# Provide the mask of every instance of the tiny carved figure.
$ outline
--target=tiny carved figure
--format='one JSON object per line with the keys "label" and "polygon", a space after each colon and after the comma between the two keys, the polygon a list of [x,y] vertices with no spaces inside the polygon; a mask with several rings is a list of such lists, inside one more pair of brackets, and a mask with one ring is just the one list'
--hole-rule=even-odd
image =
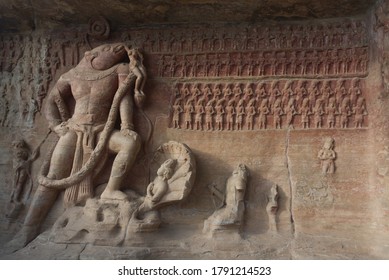
{"label": "tiny carved figure", "polygon": [[243,93],[241,87],[242,86],[238,83],[236,84],[235,85],[233,89],[233,93],[235,102],[239,102],[239,100],[240,100]]}
{"label": "tiny carved figure", "polygon": [[203,115],[205,114],[204,103],[205,99],[204,98],[200,98],[197,103],[195,107],[195,129],[200,130],[198,129],[203,130]]}
{"label": "tiny carved figure", "polygon": [[296,92],[296,102],[295,102],[297,106],[300,106],[302,103],[305,97],[307,96],[306,83],[307,82],[303,81],[300,80],[298,84],[298,85],[295,90]]}
{"label": "tiny carved figure", "polygon": [[345,80],[341,79],[343,80],[338,80],[335,90],[335,102],[336,100],[337,104],[341,104],[341,102],[343,99],[347,94],[347,92],[345,86]]}
{"label": "tiny carved figure", "polygon": [[222,92],[223,94],[223,98],[227,100],[230,100],[233,93],[231,87],[231,85],[230,84],[226,84]]}
{"label": "tiny carved figure", "polygon": [[349,99],[346,97],[347,98],[343,99],[342,104],[341,104],[339,112],[340,116],[340,122],[341,128],[347,128],[348,126],[348,124],[349,118],[351,114],[351,110],[349,104]]}
{"label": "tiny carved figure", "polygon": [[352,85],[349,90],[349,93],[351,106],[355,106],[358,98],[361,94],[362,93],[359,85],[360,81],[359,79],[353,79],[352,84]]}
{"label": "tiny carved figure", "polygon": [[336,102],[335,98],[331,98],[328,105],[326,109],[327,117],[327,124],[328,128],[334,128],[335,126],[335,119],[336,115],[338,115],[336,104]]}
{"label": "tiny carved figure", "polygon": [[322,174],[333,174],[335,171],[335,166],[334,161],[336,158],[336,154],[334,150],[333,151],[334,145],[334,139],[331,137],[327,137],[329,138],[326,138],[323,145],[318,154],[318,157],[321,161]]}
{"label": "tiny carved figure", "polygon": [[313,106],[316,104],[316,100],[317,98],[320,94],[319,85],[319,81],[312,81],[311,85],[308,92],[309,98],[308,96],[310,104]]}
{"label": "tiny carved figure", "polygon": [[[281,106],[281,102],[275,102],[274,105],[273,112],[273,116],[274,128],[277,129],[281,129],[281,116],[285,114],[284,113],[283,110]],[[280,101],[280,99],[277,99],[277,101]]]}
{"label": "tiny carved figure", "polygon": [[270,111],[267,104],[268,100],[267,99],[263,99],[259,108],[259,118],[258,123],[259,129],[266,129],[267,120],[267,116],[270,112]]}
{"label": "tiny carved figure", "polygon": [[179,100],[176,100],[174,105],[173,106],[173,128],[180,128],[180,116],[183,111],[183,110],[179,102]]}
{"label": "tiny carved figure", "polygon": [[279,193],[278,192],[278,187],[275,183],[271,188],[269,193],[267,197],[268,202],[266,208],[269,220],[269,231],[272,232],[276,233],[277,231],[277,212],[279,207],[278,204]]}
{"label": "tiny carved figure", "polygon": [[240,100],[239,101],[236,110],[236,116],[237,114],[236,120],[237,130],[242,130],[243,128],[243,119],[246,114],[244,106],[244,100],[242,99]]}
{"label": "tiny carved figure", "polygon": [[212,96],[212,91],[209,85],[210,84],[206,84],[202,89],[202,91],[203,97],[208,98],[208,101]]}
{"label": "tiny carved figure", "polygon": [[234,100],[230,100],[227,105],[225,110],[226,112],[226,118],[227,126],[227,130],[233,130],[234,126],[234,115],[236,114],[235,111]]}
{"label": "tiny carved figure", "polygon": [[322,128],[322,116],[324,113],[323,104],[323,100],[324,99],[320,98],[316,100],[316,102],[314,110],[314,118],[315,128]]}
{"label": "tiny carved figure", "polygon": [[215,107],[216,114],[215,121],[217,129],[218,130],[220,131],[223,130],[223,126],[224,120],[223,122],[223,117],[225,113],[224,107],[223,102],[224,104],[224,99],[219,99]]}
{"label": "tiny carved figure", "polygon": [[125,46],[129,60],[130,60],[129,65],[129,70],[133,72],[136,77],[135,83],[134,92],[136,96],[145,96],[144,92],[143,91],[147,76],[145,66],[144,68],[143,61],[143,57],[141,53],[140,53],[138,49],[129,49],[129,48]]}
{"label": "tiny carved figure", "polygon": [[281,96],[281,93],[279,89],[279,83],[278,81],[274,81],[271,86],[270,94],[269,99],[269,103],[271,107],[270,109],[273,111],[274,105],[273,105],[275,102],[277,98]]}
{"label": "tiny carved figure", "polygon": [[184,107],[184,114],[185,128],[188,129],[193,129],[193,125],[192,114],[195,112],[193,104],[194,100],[193,99],[189,99]]}
{"label": "tiny carved figure", "polygon": [[25,194],[25,200],[29,198],[32,188],[32,180],[30,171],[31,167],[31,163],[35,160],[37,156],[37,151],[31,155],[27,146],[24,140],[17,140],[12,143],[13,151],[13,169],[14,173],[13,186],[10,201],[12,203],[17,203],[17,204],[22,202],[22,193],[27,186],[27,191]]}
{"label": "tiny carved figure", "polygon": [[220,84],[216,84],[213,89],[212,94],[213,92],[213,97],[211,101],[212,101],[212,105],[214,103],[216,103],[216,101],[220,99],[222,94],[221,86]]}
{"label": "tiny carved figure", "polygon": [[294,117],[297,113],[297,111],[295,107],[294,99],[292,98],[291,98],[288,103],[288,104],[286,108],[286,122],[288,127],[293,129],[293,121]]}
{"label": "tiny carved figure", "polygon": [[355,128],[361,128],[363,124],[364,116],[368,115],[367,114],[366,106],[365,103],[365,99],[362,97],[358,97],[356,104],[353,108],[353,114],[355,114]]}
{"label": "tiny carved figure", "polygon": [[255,93],[259,98],[263,98],[267,97],[266,86],[265,88],[265,83],[261,82],[262,83],[258,84],[257,89],[256,87]]}
{"label": "tiny carved figure", "polygon": [[281,104],[284,109],[287,105],[289,99],[293,97],[294,93],[294,92],[292,88],[293,84],[293,81],[287,81],[284,86],[284,89],[282,91],[282,95]]}
{"label": "tiny carved figure", "polygon": [[254,117],[256,114],[257,113],[254,105],[255,104],[255,100],[254,98],[250,100],[247,107],[246,108],[246,119],[247,129],[249,130],[253,130],[254,128]]}
{"label": "tiny carved figure", "polygon": [[324,82],[322,88],[322,95],[323,103],[326,105],[328,102],[329,98],[333,95],[333,91],[331,87],[331,82],[327,80],[325,81]]}
{"label": "tiny carved figure", "polygon": [[212,130],[214,129],[213,124],[213,115],[215,114],[215,110],[213,106],[213,102],[212,100],[208,102],[205,108],[205,119],[207,130]]}
{"label": "tiny carved figure", "polygon": [[245,87],[243,92],[244,94],[244,100],[248,101],[249,100],[253,97],[254,93],[253,88],[252,90],[252,86],[249,82]]}
{"label": "tiny carved figure", "polygon": [[302,104],[301,109],[300,107],[301,120],[302,128],[309,128],[309,116],[312,115],[311,109],[310,107],[309,100],[308,98],[304,98]]}
{"label": "tiny carved figure", "polygon": [[194,84],[191,90],[190,89],[191,95],[191,97],[198,101],[198,99],[199,99],[201,95],[201,90],[200,92],[199,86],[198,84]]}

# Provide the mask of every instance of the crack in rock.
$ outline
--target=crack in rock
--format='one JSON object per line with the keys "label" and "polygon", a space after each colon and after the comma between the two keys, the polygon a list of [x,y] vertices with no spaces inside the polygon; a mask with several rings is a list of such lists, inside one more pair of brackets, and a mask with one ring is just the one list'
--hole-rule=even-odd
{"label": "crack in rock", "polygon": [[293,192],[291,176],[290,164],[289,149],[290,132],[290,128],[288,128],[286,136],[286,144],[285,155],[286,159],[285,161],[288,174],[288,178],[290,195],[290,205],[289,203],[290,210],[289,208],[291,224],[292,234],[294,237],[295,233],[295,226],[293,212]]}

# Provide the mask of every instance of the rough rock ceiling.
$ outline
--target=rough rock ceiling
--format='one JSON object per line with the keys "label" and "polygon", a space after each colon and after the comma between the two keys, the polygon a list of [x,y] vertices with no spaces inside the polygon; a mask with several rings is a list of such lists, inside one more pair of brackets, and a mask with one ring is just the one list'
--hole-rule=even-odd
{"label": "rough rock ceiling", "polygon": [[378,0],[239,0],[140,0],[0,0],[0,32],[16,32],[52,28],[74,24],[85,24],[93,16],[102,15],[108,19],[113,26],[141,24],[197,23],[236,22],[252,22],[265,20],[302,19],[327,18],[362,15]]}

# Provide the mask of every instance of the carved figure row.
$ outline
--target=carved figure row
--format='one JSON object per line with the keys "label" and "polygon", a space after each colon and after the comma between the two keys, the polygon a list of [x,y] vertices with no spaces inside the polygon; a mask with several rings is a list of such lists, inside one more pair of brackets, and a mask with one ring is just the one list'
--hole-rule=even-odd
{"label": "carved figure row", "polygon": [[278,49],[309,48],[307,49],[322,48],[344,48],[367,45],[367,29],[364,21],[350,19],[334,22],[326,22],[303,24],[282,24],[264,25],[251,27],[221,28],[206,29],[198,28],[192,31],[176,28],[172,31],[168,30],[150,31],[137,31],[125,32],[121,35],[123,40],[130,40],[132,44],[152,53],[183,53],[206,52],[233,51],[247,51],[259,49],[267,49],[271,50]]}
{"label": "carved figure row", "polygon": [[171,127],[177,129],[181,128],[195,130],[241,130],[266,129],[270,120],[273,120],[273,128],[278,129],[285,127],[295,128],[296,122],[295,117],[299,118],[301,128],[349,128],[351,119],[355,128],[361,128],[366,126],[365,118],[368,114],[359,79],[351,80],[313,80],[285,81],[282,88],[280,80],[269,83],[261,82],[255,85],[250,83],[244,84],[239,83],[215,84],[178,84],[175,90],[175,97],[171,110]]}
{"label": "carved figure row", "polygon": [[265,51],[238,53],[222,53],[216,54],[210,53],[202,54],[180,55],[161,55],[159,62],[158,75],[162,77],[202,77],[235,76],[290,76],[343,75],[363,75],[367,74],[368,58],[367,46],[360,48],[334,49],[316,51],[297,50],[291,51]]}
{"label": "carved figure row", "polygon": [[21,35],[11,36],[6,35],[1,38],[0,45],[2,45],[0,60],[0,67],[4,74],[0,82],[0,120],[1,126],[14,127],[16,126],[29,127],[33,126],[36,113],[41,111],[43,101],[49,89],[51,83],[60,69],[78,63],[80,54],[86,48],[81,37],[76,34],[72,34],[66,40],[41,36]]}

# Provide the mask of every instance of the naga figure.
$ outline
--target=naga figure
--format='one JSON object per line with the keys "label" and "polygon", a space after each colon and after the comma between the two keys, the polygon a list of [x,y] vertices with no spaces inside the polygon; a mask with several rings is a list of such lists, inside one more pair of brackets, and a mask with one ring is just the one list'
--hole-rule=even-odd
{"label": "naga figure", "polygon": [[161,222],[159,209],[184,200],[189,195],[194,183],[196,172],[196,164],[193,153],[186,145],[175,141],[171,141],[160,146],[155,153],[155,163],[159,166],[156,172],[157,176],[147,187],[145,197],[141,199],[140,204],[137,209],[133,214],[129,222],[129,229],[134,232],[151,231],[157,230]]}
{"label": "naga figure", "polygon": [[[101,195],[101,199],[110,200],[127,200],[127,195],[120,190],[124,178],[133,164],[141,146],[140,136],[134,131],[133,114],[135,104],[140,109],[145,98],[143,88],[146,77],[140,54],[136,49],[132,51],[121,43],[103,45],[86,52],[84,56],[77,66],[62,75],[49,94],[46,106],[46,117],[49,123],[50,129],[58,135],[59,139],[43,164],[41,173],[38,178],[39,184],[21,230],[7,246],[9,251],[14,251],[26,245],[39,234],[40,226],[43,222],[61,190],[65,190],[64,203],[66,207],[83,204],[89,198],[93,197],[93,179],[100,169],[108,152],[116,155],[113,162],[110,176],[106,187]],[[114,128],[117,118],[120,118],[120,131]],[[73,103],[74,109],[69,105]]]}

